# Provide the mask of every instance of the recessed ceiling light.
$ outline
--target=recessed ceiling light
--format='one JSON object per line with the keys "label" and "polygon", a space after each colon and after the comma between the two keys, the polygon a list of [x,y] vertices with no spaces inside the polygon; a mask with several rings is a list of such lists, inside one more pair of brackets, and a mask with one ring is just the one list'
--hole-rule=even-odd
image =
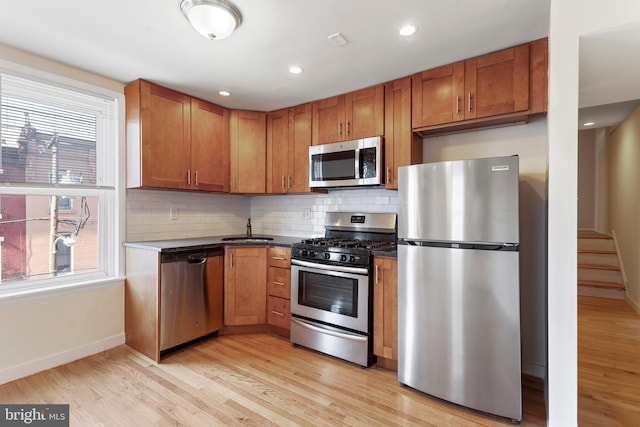
{"label": "recessed ceiling light", "polygon": [[218,92],[220,94],[218,95],[224,96],[226,97],[231,95],[230,91],[222,90]]}
{"label": "recessed ceiling light", "polygon": [[289,72],[292,74],[300,74],[303,72],[303,68],[299,66],[295,65],[289,68]]}
{"label": "recessed ceiling light", "polygon": [[583,126],[592,126],[596,123],[592,122],[588,122],[583,124],[585,125]]}
{"label": "recessed ceiling light", "polygon": [[399,29],[399,34],[402,36],[409,36],[414,34],[418,30],[417,26],[413,25],[405,25]]}

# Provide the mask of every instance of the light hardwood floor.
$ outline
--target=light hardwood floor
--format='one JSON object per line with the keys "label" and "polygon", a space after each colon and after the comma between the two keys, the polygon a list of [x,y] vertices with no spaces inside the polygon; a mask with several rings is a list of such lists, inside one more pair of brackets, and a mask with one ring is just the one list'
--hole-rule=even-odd
{"label": "light hardwood floor", "polygon": [[611,426],[640,426],[640,317],[626,301],[611,299],[581,296],[578,300],[578,416],[580,427],[596,426],[600,427]]}
{"label": "light hardwood floor", "polygon": [[[462,408],[427,396],[398,384],[395,372],[374,367],[366,369],[305,349],[294,347],[284,338],[266,334],[221,336],[202,342],[169,355],[157,366],[125,345],[78,361],[0,386],[0,403],[70,403],[71,426],[132,426],[297,425],[329,426],[342,425],[371,426],[408,425],[461,426],[510,426],[510,421]],[[544,426],[546,417],[542,390],[537,383],[525,381],[523,389],[523,426]]]}

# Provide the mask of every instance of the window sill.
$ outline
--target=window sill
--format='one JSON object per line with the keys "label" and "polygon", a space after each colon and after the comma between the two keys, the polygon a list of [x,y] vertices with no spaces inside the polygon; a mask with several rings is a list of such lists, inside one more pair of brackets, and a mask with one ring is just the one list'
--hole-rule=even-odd
{"label": "window sill", "polygon": [[0,285],[0,306],[10,305],[43,299],[49,299],[71,294],[106,288],[121,286],[124,284],[125,277],[99,277],[101,278],[81,279],[73,282],[37,285],[15,289],[3,289]]}

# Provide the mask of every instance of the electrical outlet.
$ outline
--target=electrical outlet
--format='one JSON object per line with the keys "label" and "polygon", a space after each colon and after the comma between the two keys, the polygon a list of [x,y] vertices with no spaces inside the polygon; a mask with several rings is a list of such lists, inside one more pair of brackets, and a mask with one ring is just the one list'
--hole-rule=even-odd
{"label": "electrical outlet", "polygon": [[311,219],[312,217],[312,213],[311,209],[307,208],[302,210],[302,217],[305,219]]}
{"label": "electrical outlet", "polygon": [[174,207],[171,207],[169,213],[169,219],[172,220],[177,220],[178,216],[178,209]]}

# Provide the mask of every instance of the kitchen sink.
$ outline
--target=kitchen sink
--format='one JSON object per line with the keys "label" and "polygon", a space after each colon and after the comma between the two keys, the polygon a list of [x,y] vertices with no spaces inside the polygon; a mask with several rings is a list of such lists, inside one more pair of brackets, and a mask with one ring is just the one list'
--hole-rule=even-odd
{"label": "kitchen sink", "polygon": [[235,237],[227,237],[220,239],[223,241],[245,242],[249,243],[254,242],[266,242],[271,241],[274,239],[271,237],[251,237],[241,236],[237,236]]}

